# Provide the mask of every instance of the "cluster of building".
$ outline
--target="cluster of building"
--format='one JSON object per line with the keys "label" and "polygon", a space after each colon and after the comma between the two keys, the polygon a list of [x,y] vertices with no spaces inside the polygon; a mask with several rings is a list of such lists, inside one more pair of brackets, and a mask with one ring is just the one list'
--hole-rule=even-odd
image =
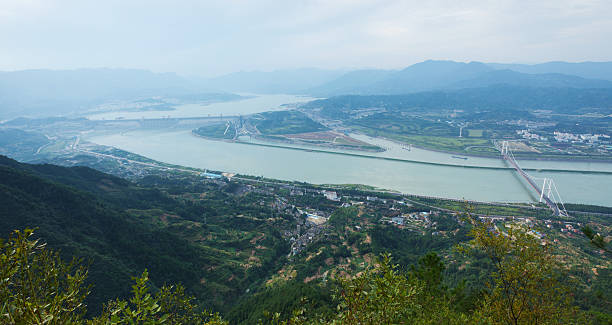
{"label": "cluster of building", "polygon": [[404,214],[399,214],[381,218],[380,222],[389,223],[395,225],[403,229],[420,230],[435,227],[437,222],[432,222],[430,218],[431,214],[438,214],[438,211],[431,211],[429,212],[416,212]]}
{"label": "cluster of building", "polygon": [[518,120],[506,120],[499,122],[497,122],[497,124],[504,125],[514,125],[528,128],[529,129],[535,129],[554,126],[557,124],[553,122],[549,122],[533,121],[520,119]]}
{"label": "cluster of building", "polygon": [[291,246],[290,256],[296,255],[298,254],[308,247],[309,244],[318,239],[326,235],[328,226],[324,224],[299,225],[299,223],[295,232],[289,239]]}
{"label": "cluster of building", "polygon": [[306,221],[316,225],[320,225],[326,223],[329,218],[325,213],[311,209],[307,209],[297,208],[298,211],[300,215],[306,215]]}
{"label": "cluster of building", "polygon": [[372,202],[380,202],[384,204],[388,203],[386,199],[382,199],[374,196],[366,196],[366,200]]}
{"label": "cluster of building", "polygon": [[[604,134],[577,134],[555,131],[554,130],[553,135],[555,141],[561,143],[583,143],[594,144],[602,142],[610,142],[610,135]],[[548,137],[544,136],[534,133],[530,130],[526,129],[522,129],[520,130],[516,130],[516,134],[524,139],[531,140],[547,141]]]}
{"label": "cluster of building", "polygon": [[602,134],[577,134],[567,133],[555,131],[554,133],[554,137],[557,142],[574,143],[588,143],[592,144],[605,140],[610,141],[610,135]]}
{"label": "cluster of building", "polygon": [[547,228],[555,228],[555,226],[559,227],[560,228],[560,232],[569,234],[573,233],[576,234],[580,234],[583,232],[579,229],[581,225],[579,223],[571,222],[553,221],[549,220],[545,220],[545,224]]}
{"label": "cluster of building", "polygon": [[532,134],[529,130],[523,129],[522,130],[518,130],[516,131],[517,135],[518,135],[525,139],[531,140],[535,140],[546,141],[547,139],[547,137],[541,136],[537,134],[533,133]]}

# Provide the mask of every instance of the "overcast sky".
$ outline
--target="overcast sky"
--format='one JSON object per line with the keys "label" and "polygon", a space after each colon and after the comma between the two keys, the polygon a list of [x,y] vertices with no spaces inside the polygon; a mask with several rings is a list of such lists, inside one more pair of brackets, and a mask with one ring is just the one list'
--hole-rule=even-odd
{"label": "overcast sky", "polygon": [[523,1],[497,0],[420,0],[416,1],[370,0],[259,0],[255,1],[227,0],[216,1],[172,0],[0,0],[0,70],[43,68],[64,69],[95,67],[143,68],[155,71],[208,76],[243,70],[267,70],[306,67],[331,68],[399,68],[428,59],[448,59],[460,61],[510,62],[532,63],[556,60],[575,61],[612,61],[612,0],[582,0]]}

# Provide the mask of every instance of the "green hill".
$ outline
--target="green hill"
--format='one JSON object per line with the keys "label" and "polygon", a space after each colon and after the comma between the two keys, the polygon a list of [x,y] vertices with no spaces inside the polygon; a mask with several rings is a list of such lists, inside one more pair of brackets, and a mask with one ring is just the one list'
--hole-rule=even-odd
{"label": "green hill", "polygon": [[[6,238],[12,230],[37,227],[36,235],[44,239],[50,247],[61,250],[62,256],[68,259],[72,256],[82,257],[90,264],[88,280],[94,287],[88,301],[89,312],[97,312],[102,303],[114,298],[127,296],[132,282],[130,277],[138,275],[147,267],[153,284],[159,287],[165,283],[181,283],[205,305],[222,311],[229,308],[229,303],[240,297],[249,286],[264,278],[272,271],[275,262],[286,250],[284,244],[270,228],[265,226],[265,220],[254,217],[247,221],[239,219],[225,220],[225,213],[233,214],[230,208],[224,211],[219,209],[225,202],[222,196],[195,204],[183,201],[153,188],[140,187],[122,179],[82,167],[67,168],[50,165],[34,165],[22,164],[5,157],[0,157],[0,236]],[[245,267],[252,252],[240,252],[257,236],[266,237],[256,243],[262,247],[263,253],[257,256],[259,263]],[[197,239],[193,236],[207,236],[218,240]],[[235,204],[234,209],[240,209],[240,204]]]}

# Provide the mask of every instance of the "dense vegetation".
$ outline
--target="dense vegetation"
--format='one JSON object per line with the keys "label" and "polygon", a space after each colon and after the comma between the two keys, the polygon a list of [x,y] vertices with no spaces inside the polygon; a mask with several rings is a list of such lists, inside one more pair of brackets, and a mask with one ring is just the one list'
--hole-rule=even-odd
{"label": "dense vegetation", "polygon": [[192,297],[186,296],[183,286],[164,286],[152,295],[150,291],[148,273],[146,269],[132,287],[132,297],[128,300],[119,299],[108,302],[98,317],[85,321],[86,307],[85,300],[91,287],[84,284],[87,277],[87,268],[79,264],[78,259],[68,263],[63,262],[57,253],[48,249],[38,240],[31,240],[32,230],[13,232],[6,242],[0,241],[0,279],[0,320],[5,324],[160,324],[225,324],[216,314],[197,311]]}
{"label": "dense vegetation", "polygon": [[236,137],[236,130],[233,124],[229,122],[225,123],[217,123],[209,125],[202,126],[198,128],[193,130],[193,133],[200,136],[213,138],[216,139],[222,139],[231,140]]}
{"label": "dense vegetation", "polygon": [[254,115],[249,119],[249,123],[253,124],[262,135],[277,135],[303,133],[327,130],[326,127],[314,121],[305,115],[305,114],[295,110],[290,110],[288,111],[283,111],[267,112]]}
{"label": "dense vegetation", "polygon": [[354,109],[378,107],[396,111],[411,109],[454,109],[504,112],[505,111],[547,109],[562,113],[568,112],[573,114],[603,109],[609,113],[612,108],[612,89],[606,88],[588,89],[566,88],[530,88],[500,85],[482,88],[464,89],[453,91],[436,91],[402,95],[375,95],[365,96],[347,95],[309,102],[305,107],[322,108],[322,114],[332,118],[347,118]]}
{"label": "dense vegetation", "polygon": [[7,155],[9,154],[16,159],[31,159],[39,148],[50,143],[50,140],[42,134],[24,131],[19,129],[8,128],[6,129],[0,129],[0,155]]}
{"label": "dense vegetation", "polygon": [[[140,274],[147,267],[153,286],[160,287],[168,281],[181,283],[205,305],[222,311],[228,307],[227,302],[237,299],[249,286],[253,286],[269,274],[286,250],[286,245],[274,230],[265,226],[266,209],[241,208],[245,205],[239,202],[227,204],[228,195],[216,190],[218,197],[211,197],[198,204],[173,197],[152,188],[143,188],[121,179],[86,168],[66,168],[49,165],[26,165],[4,158],[0,163],[0,229],[5,237],[14,229],[23,229],[35,224],[38,234],[52,247],[60,249],[63,257],[78,256],[90,263],[89,283],[96,285],[96,289],[87,299],[92,311],[111,298],[128,296],[130,277]],[[250,255],[250,251],[239,254],[255,237],[262,237],[258,244],[264,248],[257,256],[259,262],[243,265]],[[225,219],[226,215],[238,215],[237,211],[251,217]],[[205,233],[208,238],[200,238]]]}
{"label": "dense vegetation", "polygon": [[[3,157],[0,161],[0,227],[4,238],[11,236],[12,230],[36,227],[35,235],[27,240],[34,241],[40,238],[60,254],[50,253],[39,259],[61,273],[76,275],[71,283],[58,282],[62,288],[79,288],[72,297],[82,297],[86,310],[73,301],[65,308],[73,311],[76,316],[93,320],[108,319],[112,313],[126,319],[147,315],[160,319],[172,319],[171,310],[193,310],[184,317],[221,321],[203,309],[218,311],[231,324],[251,324],[261,320],[265,322],[332,322],[351,323],[355,318],[368,317],[383,323],[395,315],[409,322],[430,322],[461,323],[482,320],[492,323],[508,323],[500,319],[503,295],[495,290],[500,257],[475,247],[503,244],[507,257],[518,254],[513,242],[504,241],[505,234],[523,239],[519,245],[535,247],[528,257],[541,265],[533,281],[551,291],[546,297],[555,297],[555,290],[571,290],[564,296],[576,298],[572,304],[589,313],[582,315],[597,324],[610,320],[610,271],[606,269],[608,224],[602,215],[576,216],[574,220],[585,224],[584,235],[563,238],[550,234],[548,241],[561,240],[553,246],[542,246],[531,233],[525,235],[504,223],[490,224],[481,229],[477,221],[442,213],[431,213],[430,204],[457,210],[466,209],[459,202],[401,197],[391,193],[381,193],[367,199],[373,193],[354,188],[337,189],[344,202],[327,200],[314,185],[249,185],[239,181],[205,180],[191,174],[170,176],[163,173],[146,176],[134,183],[84,167],[67,168],[50,165],[27,165]],[[484,205],[473,208],[474,212],[521,214],[552,218],[539,210]],[[314,213],[329,216],[327,224],[307,229],[304,218],[294,207],[314,207]],[[391,217],[402,213],[428,216],[400,227],[389,222]],[[317,237],[296,254],[290,254],[290,242],[309,236]],[[473,229],[498,237],[482,237],[488,241],[479,243]],[[366,201],[347,207],[340,207],[349,197]],[[578,317],[583,313],[569,307],[563,317]],[[391,254],[393,260],[376,264],[376,257]],[[391,314],[377,306],[387,306],[390,301],[397,301]],[[574,206],[595,211],[607,212],[604,207]],[[73,258],[83,259],[65,268],[62,263]],[[397,205],[395,200],[412,200],[414,205]],[[549,309],[570,304],[557,299]],[[381,295],[383,290],[401,290],[389,296]],[[577,252],[581,256],[565,255],[560,250]],[[137,277],[137,285],[130,290],[131,277]],[[379,274],[387,274],[388,282],[380,282]],[[588,267],[598,267],[596,277]],[[513,266],[511,258],[504,265]]]}
{"label": "dense vegetation", "polygon": [[[434,253],[426,254],[410,272],[403,272],[393,263],[389,255],[385,255],[374,265],[359,275],[339,281],[339,287],[334,290],[334,303],[338,306],[336,311],[315,312],[302,305],[289,312],[263,313],[270,324],[462,324],[557,324],[585,322],[590,318],[572,305],[572,297],[566,294],[570,289],[560,281],[561,270],[546,246],[542,245],[522,227],[503,233],[493,231],[490,224],[472,220],[471,245],[465,245],[460,248],[469,255],[474,251],[487,256],[496,267],[489,277],[490,287],[469,310],[462,310],[463,288],[447,288],[443,281],[444,262]],[[89,289],[83,285],[88,271],[74,262],[66,265],[54,251],[47,250],[38,240],[30,240],[31,230],[13,232],[6,243],[0,241],[0,257],[2,255],[0,293],[3,303],[0,309],[2,320],[10,323],[87,324],[225,324],[219,315],[197,309],[181,286],[165,286],[151,294],[146,270],[132,287],[132,297],[128,300],[120,299],[108,302],[99,316],[85,321],[86,307],[83,303]],[[269,306],[269,301],[278,301],[278,293],[294,302],[297,297],[284,295],[286,287],[259,294],[264,303],[244,307],[248,309]],[[610,321],[604,314],[590,317],[593,322]],[[326,298],[317,294],[308,294],[317,303],[326,302]],[[302,296],[302,290],[289,290]]]}

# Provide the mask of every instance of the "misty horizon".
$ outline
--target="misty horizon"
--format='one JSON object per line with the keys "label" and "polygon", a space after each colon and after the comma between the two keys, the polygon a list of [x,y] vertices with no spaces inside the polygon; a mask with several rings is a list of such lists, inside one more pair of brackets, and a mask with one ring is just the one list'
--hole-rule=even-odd
{"label": "misty horizon", "polygon": [[430,59],[463,62],[475,61],[530,64],[554,61],[576,62],[612,60],[612,47],[608,41],[612,23],[607,15],[612,9],[611,2],[540,1],[536,3],[471,1],[459,4],[440,0],[425,4],[407,1],[307,1],[296,3],[269,1],[248,2],[228,1],[221,3],[186,1],[171,3],[150,1],[87,3],[79,1],[26,1],[4,0],[0,6],[0,33],[4,41],[0,48],[0,71],[39,69],[69,70],[81,68],[124,68],[177,73],[181,75],[212,77],[240,71],[280,71],[311,67],[324,70],[399,69]]}
{"label": "misty horizon", "polygon": [[340,73],[344,73],[356,71],[378,70],[387,71],[400,71],[415,65],[428,62],[436,62],[473,63],[481,63],[489,65],[506,65],[535,66],[547,64],[555,64],[559,63],[566,64],[602,64],[612,63],[612,60],[592,61],[560,61],[524,62],[517,61],[501,62],[493,62],[466,60],[466,61],[447,59],[428,59],[407,65],[403,65],[393,68],[388,68],[371,66],[355,67],[332,67],[328,68],[312,66],[300,66],[276,69],[273,68],[269,69],[245,69],[226,72],[214,75],[207,75],[184,73],[177,71],[159,71],[154,69],[123,66],[87,66],[68,68],[41,68],[35,67],[22,69],[6,70],[0,70],[0,72],[6,72],[45,71],[53,71],[57,72],[66,71],[108,70],[141,71],[151,72],[157,74],[174,74],[183,77],[216,78],[239,73],[273,73],[284,72],[307,71],[334,71]]}

